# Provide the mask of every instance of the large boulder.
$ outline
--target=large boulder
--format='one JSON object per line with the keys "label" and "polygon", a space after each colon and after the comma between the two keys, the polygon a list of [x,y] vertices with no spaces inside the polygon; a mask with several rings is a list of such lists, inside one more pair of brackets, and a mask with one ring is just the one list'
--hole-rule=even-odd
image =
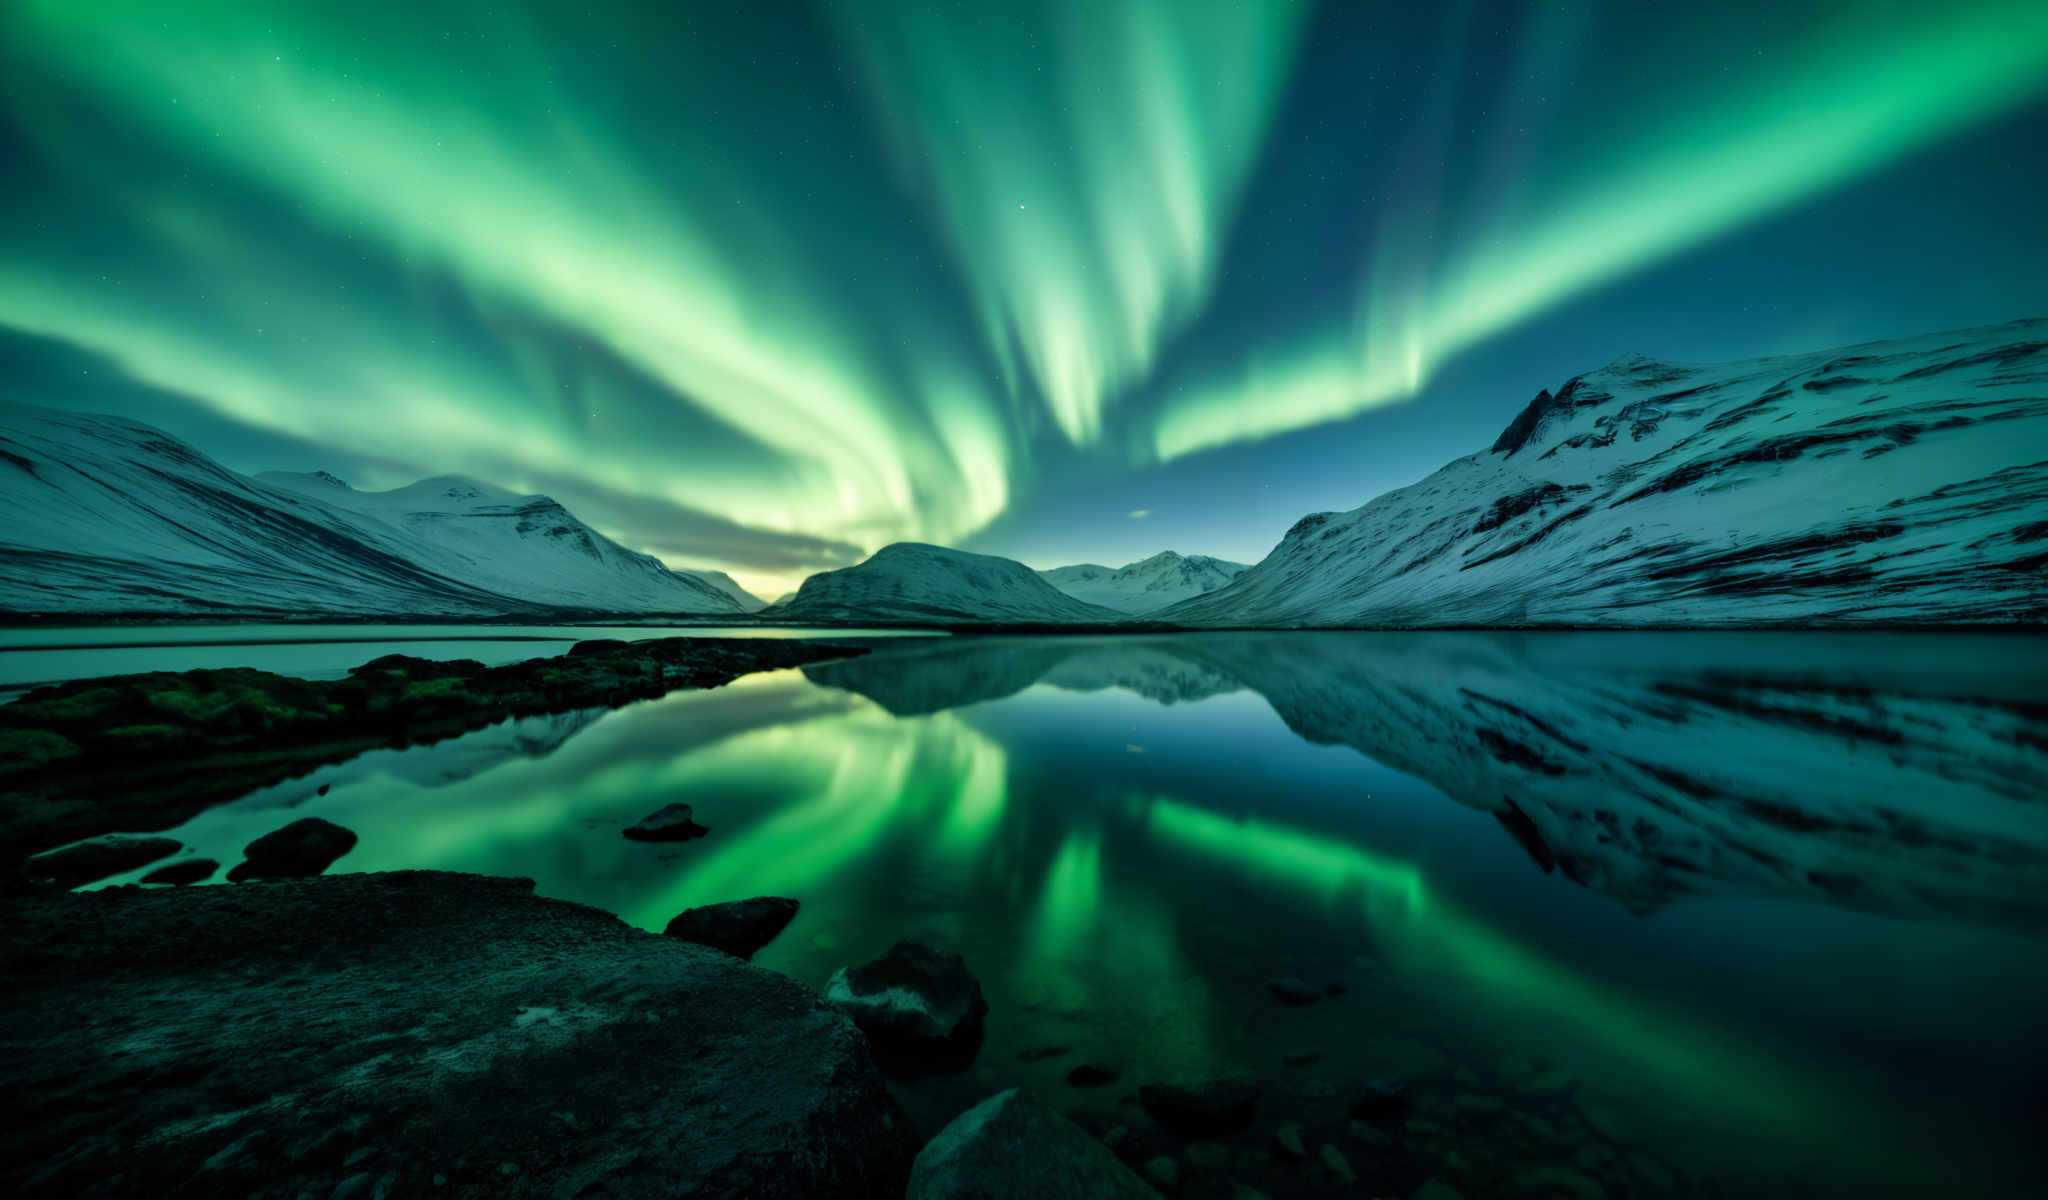
{"label": "large boulder", "polygon": [[692,805],[675,803],[666,806],[622,831],[623,836],[630,840],[649,842],[664,842],[687,841],[705,836],[710,831],[694,821]]}
{"label": "large boulder", "polygon": [[850,1015],[871,1040],[879,1062],[892,1074],[902,1076],[961,1070],[970,1064],[981,1043],[988,1006],[980,986],[959,955],[936,951],[918,942],[902,941],[874,961],[837,971],[827,984],[826,1000]]}
{"label": "large boulder", "polygon": [[745,900],[729,902],[688,909],[671,920],[664,930],[665,935],[714,948],[741,959],[747,959],[774,939],[794,918],[800,906],[797,900],[778,897],[758,897]]}
{"label": "large boulder", "polygon": [[319,818],[302,818],[253,841],[244,848],[246,861],[231,869],[227,877],[231,881],[254,879],[300,878],[318,876],[357,844],[357,835],[346,828]]}
{"label": "large boulder", "polygon": [[249,888],[121,889],[10,900],[0,922],[0,977],[7,980],[8,1021],[0,1024],[0,1085],[17,1116],[0,1125],[0,1193],[19,1196],[298,1195],[853,1198],[901,1196],[918,1143],[850,1022],[797,982],[701,947],[636,930],[600,910],[532,896],[531,882],[429,872],[329,876]]}
{"label": "large boulder", "polygon": [[65,888],[76,887],[144,866],[178,852],[183,844],[171,838],[112,835],[94,839],[36,856],[28,860],[25,873],[29,879]]}
{"label": "large boulder", "polygon": [[1078,1126],[1015,1087],[989,1098],[954,1119],[920,1151],[913,1166],[907,1200],[1037,1200],[1056,1197],[1062,1200],[1157,1200],[1157,1193],[1114,1156],[1112,1152]]}

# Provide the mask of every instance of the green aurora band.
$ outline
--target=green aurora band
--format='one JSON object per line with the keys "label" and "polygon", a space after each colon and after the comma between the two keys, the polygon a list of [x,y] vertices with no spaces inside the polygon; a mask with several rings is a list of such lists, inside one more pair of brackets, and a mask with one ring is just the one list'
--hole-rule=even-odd
{"label": "green aurora band", "polygon": [[[2029,0],[1892,5],[1823,2],[1767,62],[1726,35],[1693,58],[1659,64],[1655,104],[1634,68],[1586,72],[1569,113],[1556,94],[1582,32],[1566,19],[1543,22],[1489,141],[1535,159],[1519,128],[1549,128],[1540,164],[1474,203],[1429,180],[1360,209],[1375,231],[1348,313],[1264,332],[1244,351],[1172,360],[1214,300],[1245,192],[1269,149],[1314,10],[1308,4],[1058,0],[955,7],[853,0],[743,14],[610,8],[602,20],[549,6],[258,4],[237,0],[19,0],[0,15],[5,128],[45,175],[4,201],[0,326],[100,354],[129,376],[245,425],[396,464],[468,472],[519,488],[572,479],[594,492],[703,511],[772,537],[826,539],[836,547],[797,570],[679,543],[640,545],[772,589],[893,539],[959,542],[1007,511],[1058,455],[1137,467],[1332,421],[1411,396],[1458,353],[1564,302],[2031,101],[2048,87],[2048,6]],[[1356,124],[1391,127],[1414,103],[1360,87]],[[781,44],[823,47],[798,64],[773,57]],[[565,396],[563,356],[589,361]]]}

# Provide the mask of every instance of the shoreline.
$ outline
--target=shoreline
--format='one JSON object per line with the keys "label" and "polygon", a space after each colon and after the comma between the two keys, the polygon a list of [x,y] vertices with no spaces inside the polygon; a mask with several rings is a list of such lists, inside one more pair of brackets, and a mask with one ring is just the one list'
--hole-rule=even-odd
{"label": "shoreline", "polygon": [[363,664],[340,680],[309,680],[245,667],[93,677],[37,688],[0,707],[0,783],[10,802],[0,817],[0,842],[25,855],[108,833],[157,831],[173,827],[209,806],[370,749],[436,742],[511,718],[617,706],[680,689],[718,687],[744,674],[864,654],[864,647],[793,639],[680,637],[578,642],[563,654],[489,668],[473,660],[429,660],[391,653]]}

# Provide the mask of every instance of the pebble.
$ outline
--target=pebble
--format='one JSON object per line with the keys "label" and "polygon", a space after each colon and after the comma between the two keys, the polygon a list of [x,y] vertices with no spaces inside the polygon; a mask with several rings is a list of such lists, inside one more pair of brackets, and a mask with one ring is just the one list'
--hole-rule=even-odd
{"label": "pebble", "polygon": [[1348,1184],[1356,1181],[1357,1177],[1346,1158],[1336,1146],[1326,1143],[1320,1149],[1320,1158],[1326,1166]]}
{"label": "pebble", "polygon": [[1411,1196],[1409,1200],[1464,1200],[1462,1194],[1455,1189],[1433,1178],[1425,1181]]}
{"label": "pebble", "polygon": [[1310,984],[1297,978],[1283,977],[1269,980],[1266,985],[1267,990],[1277,999],[1288,1005],[1303,1006],[1316,1003],[1324,994]]}
{"label": "pebble", "polygon": [[1167,1195],[1176,1195],[1182,1186],[1181,1170],[1177,1160],[1170,1156],[1160,1155],[1147,1160],[1142,1167],[1142,1175],[1154,1188]]}
{"label": "pebble", "polygon": [[1275,1132],[1273,1141],[1277,1151],[1292,1159],[1302,1159],[1307,1157],[1307,1151],[1302,1140],[1300,1125],[1292,1123],[1282,1124]]}

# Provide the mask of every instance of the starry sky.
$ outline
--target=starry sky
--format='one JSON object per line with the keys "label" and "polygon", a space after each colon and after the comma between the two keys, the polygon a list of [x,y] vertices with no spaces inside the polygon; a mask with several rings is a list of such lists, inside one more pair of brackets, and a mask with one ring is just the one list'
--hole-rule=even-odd
{"label": "starry sky", "polygon": [[124,414],[165,427],[240,471],[329,469],[366,488],[454,472],[556,497],[608,534],[678,565],[723,568],[768,597],[896,539],[927,540],[1053,564],[1128,561],[1167,548],[1254,561],[1304,512],[1349,508],[1486,444],[1535,391],[1631,351],[1691,361],[1752,357],[2048,313],[2048,4],[2030,0],[1378,4],[1194,0],[828,0],[708,4],[327,0],[9,0],[0,19],[0,400]]}

